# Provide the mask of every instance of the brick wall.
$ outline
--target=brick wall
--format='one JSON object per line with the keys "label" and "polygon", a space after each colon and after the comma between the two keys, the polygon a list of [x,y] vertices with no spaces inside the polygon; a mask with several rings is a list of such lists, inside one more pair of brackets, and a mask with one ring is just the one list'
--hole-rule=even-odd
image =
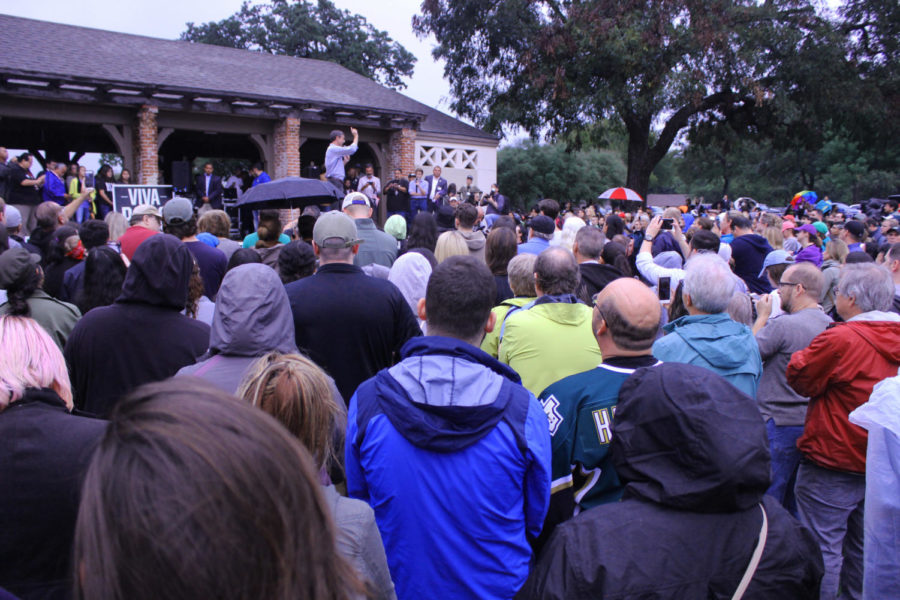
{"label": "brick wall", "polygon": [[137,113],[134,142],[135,172],[138,183],[150,185],[158,183],[159,172],[158,163],[158,129],[157,125],[158,107],[154,105],[143,105]]}
{"label": "brick wall", "polygon": [[[275,126],[273,138],[274,162],[271,166],[272,170],[271,175],[273,179],[279,179],[285,177],[297,177],[301,176],[300,151],[300,132],[301,120],[296,117],[287,117]],[[285,228],[295,226],[296,221],[300,214],[300,209],[285,209],[280,212],[281,221]]]}
{"label": "brick wall", "polygon": [[399,167],[405,176],[415,171],[415,152],[416,130],[408,128],[404,128],[391,134],[389,141],[388,156],[388,163],[384,179],[389,181],[393,176],[393,170]]}

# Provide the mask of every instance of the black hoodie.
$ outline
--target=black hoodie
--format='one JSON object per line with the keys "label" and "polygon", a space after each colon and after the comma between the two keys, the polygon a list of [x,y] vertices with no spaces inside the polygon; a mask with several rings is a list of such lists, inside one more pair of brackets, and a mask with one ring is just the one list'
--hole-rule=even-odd
{"label": "black hoodie", "polygon": [[580,263],[579,268],[581,276],[581,281],[577,294],[579,299],[590,305],[592,296],[600,291],[613,281],[624,276],[619,269],[612,265],[596,263]]}
{"label": "black hoodie", "polygon": [[764,495],[769,483],[769,454],[765,426],[754,400],[706,369],[684,364],[669,363],[638,370],[621,385],[610,450],[617,473],[626,486],[623,502],[596,507],[559,526],[518,598],[566,599],[599,598],[686,599],[731,598],[749,563],[758,540],[763,519],[759,503],[764,505],[768,523],[767,538],[762,557],[743,599],[817,599],[824,566],[816,540],[772,498]]}
{"label": "black hoodie", "polygon": [[183,315],[193,260],[188,248],[174,236],[163,234],[150,237],[139,246],[128,270],[121,294],[114,304],[89,311],[78,323],[67,341],[65,351],[76,405],[89,413],[106,417],[121,397],[138,385],[171,377],[182,367],[193,363],[207,350],[210,330],[208,325]]}

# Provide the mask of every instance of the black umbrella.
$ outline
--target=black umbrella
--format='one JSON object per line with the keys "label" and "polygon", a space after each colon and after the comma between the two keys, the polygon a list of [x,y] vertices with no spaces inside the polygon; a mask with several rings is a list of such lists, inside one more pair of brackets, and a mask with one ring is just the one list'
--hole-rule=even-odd
{"label": "black umbrella", "polygon": [[337,191],[331,183],[315,179],[309,179],[297,177],[287,177],[258,185],[245,192],[237,202],[237,206],[255,209],[276,208],[300,208],[311,205],[329,204],[340,198]]}

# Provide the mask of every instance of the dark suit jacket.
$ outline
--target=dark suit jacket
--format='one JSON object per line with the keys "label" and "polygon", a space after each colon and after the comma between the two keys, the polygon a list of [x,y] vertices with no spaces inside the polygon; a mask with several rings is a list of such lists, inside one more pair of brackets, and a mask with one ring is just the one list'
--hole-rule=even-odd
{"label": "dark suit jacket", "polygon": [[[222,185],[221,177],[212,174],[210,181],[208,198],[210,206],[214,209],[223,209],[223,199],[224,189]],[[207,196],[206,192],[205,173],[200,173],[195,180],[195,205],[198,209],[203,206],[202,197]]]}
{"label": "dark suit jacket", "polygon": [[[442,202],[441,198],[446,196],[448,192],[448,181],[442,177],[440,177],[437,182],[437,191],[435,195],[434,202],[435,206],[440,206]],[[428,196],[431,197],[431,190],[433,189],[434,181],[434,175],[427,175],[424,179],[428,184]]]}

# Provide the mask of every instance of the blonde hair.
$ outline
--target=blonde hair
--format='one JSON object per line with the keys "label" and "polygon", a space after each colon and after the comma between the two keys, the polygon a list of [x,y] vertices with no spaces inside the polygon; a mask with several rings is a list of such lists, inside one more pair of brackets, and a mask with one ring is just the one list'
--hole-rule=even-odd
{"label": "blonde hair", "polygon": [[73,406],[71,386],[64,358],[59,348],[46,331],[34,320],[26,317],[5,315],[0,318],[0,411],[6,409],[8,405],[21,399],[26,389],[33,388],[50,388],[58,394],[70,411]]}
{"label": "blonde hair", "polygon": [[113,211],[108,213],[104,220],[107,224],[109,229],[109,241],[114,242],[118,241],[120,237],[124,234],[128,227],[128,222],[125,218],[124,215],[118,212]]}
{"label": "blonde hair", "polygon": [[297,354],[281,354],[273,352],[261,357],[250,366],[237,391],[237,396],[266,412],[284,425],[312,453],[317,469],[341,464],[343,439],[346,426],[346,411],[344,405],[336,400],[333,390],[323,370],[307,357]]}
{"label": "blonde hair", "polygon": [[767,226],[764,231],[764,236],[773,249],[783,249],[784,237],[779,227],[771,226]]}
{"label": "blonde hair", "polygon": [[434,254],[439,264],[452,256],[460,255],[464,256],[469,254],[469,250],[465,238],[456,231],[446,231],[439,236],[436,244]]}
{"label": "blonde hair", "polygon": [[847,244],[843,240],[835,239],[831,239],[826,245],[825,254],[832,259],[837,261],[841,264],[844,264],[849,251]]}

